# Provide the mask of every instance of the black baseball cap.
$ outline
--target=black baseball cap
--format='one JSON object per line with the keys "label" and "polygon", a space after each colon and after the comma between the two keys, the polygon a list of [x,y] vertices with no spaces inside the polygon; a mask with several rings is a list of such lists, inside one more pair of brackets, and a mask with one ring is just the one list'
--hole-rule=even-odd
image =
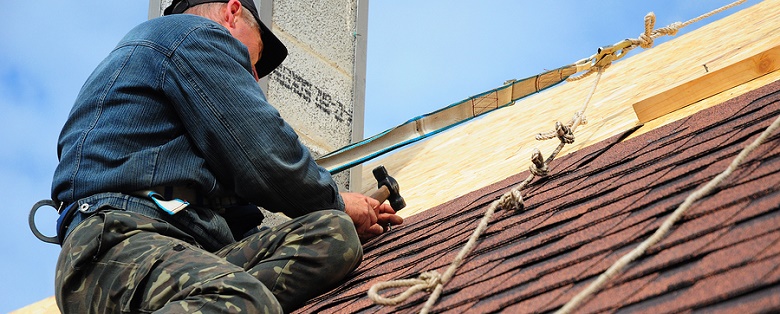
{"label": "black baseball cap", "polygon": [[[260,19],[257,8],[255,6],[253,0],[239,0],[243,7],[250,11],[259,25],[263,47],[261,58],[256,65],[256,70],[258,77],[263,77],[270,73],[282,63],[288,54],[288,50],[285,46]],[[227,3],[227,0],[175,0],[164,10],[164,15],[179,14],[184,12],[189,8],[200,4],[216,2],[220,2]]]}

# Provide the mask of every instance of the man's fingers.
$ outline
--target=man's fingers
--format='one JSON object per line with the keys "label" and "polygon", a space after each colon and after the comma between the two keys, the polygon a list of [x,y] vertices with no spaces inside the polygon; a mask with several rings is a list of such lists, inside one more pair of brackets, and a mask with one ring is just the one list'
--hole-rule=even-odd
{"label": "man's fingers", "polygon": [[378,214],[372,210],[371,209],[367,209],[366,211],[365,209],[366,214],[367,214],[370,221],[370,225],[376,224],[378,220]]}
{"label": "man's fingers", "polygon": [[366,196],[365,199],[365,200],[371,208],[376,208],[376,207],[381,205],[378,200],[375,199],[371,197]]}
{"label": "man's fingers", "polygon": [[394,214],[396,213],[394,209],[388,204],[386,203],[384,203],[375,208],[375,210],[378,214],[383,213],[387,213]]}
{"label": "man's fingers", "polygon": [[392,225],[399,225],[403,223],[403,218],[397,215],[393,214],[385,213],[383,213],[379,215],[378,219],[378,223],[382,225],[385,225],[389,223]]}
{"label": "man's fingers", "polygon": [[366,230],[366,233],[370,234],[372,236],[380,235],[384,232],[384,228],[378,224],[375,224]]}

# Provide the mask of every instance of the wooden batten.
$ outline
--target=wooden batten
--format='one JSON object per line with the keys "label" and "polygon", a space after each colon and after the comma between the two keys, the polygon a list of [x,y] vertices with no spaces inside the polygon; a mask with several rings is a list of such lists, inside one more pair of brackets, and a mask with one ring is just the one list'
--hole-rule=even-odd
{"label": "wooden batten", "polygon": [[[560,156],[644,124],[635,134],[639,134],[764,85],[778,78],[778,30],[780,26],[780,0],[768,0],[746,8],[665,43],[615,63],[604,73],[586,112],[588,124],[577,128],[575,144],[565,146]],[[533,138],[535,134],[553,129],[555,121],[567,122],[582,105],[593,86],[594,78],[589,77],[578,81],[562,84],[520,100],[515,104],[365,164],[361,192],[368,193],[377,187],[369,171],[381,163],[397,179],[408,206],[399,214],[409,216],[529,169],[531,152],[537,147],[547,156],[558,143],[554,141],[538,142]],[[641,119],[634,110],[635,103],[639,108]],[[604,38],[605,43],[619,40]]]}
{"label": "wooden batten", "polygon": [[704,74],[686,81],[680,81],[678,85],[647,98],[634,104],[633,107],[640,122],[644,123],[655,119],[726,90],[780,69],[780,45],[729,65],[721,69],[714,68],[714,65],[709,65],[705,63],[701,65]]}

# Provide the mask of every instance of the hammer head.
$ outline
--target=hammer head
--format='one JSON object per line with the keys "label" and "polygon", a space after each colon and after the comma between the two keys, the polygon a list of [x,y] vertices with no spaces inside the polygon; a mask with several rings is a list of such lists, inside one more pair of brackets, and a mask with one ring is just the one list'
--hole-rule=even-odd
{"label": "hammer head", "polygon": [[[376,179],[378,183],[378,188],[382,188],[384,186],[388,189],[389,195],[387,199],[392,208],[397,211],[403,209],[406,205],[404,198],[400,194],[400,190],[398,182],[392,177],[388,173],[384,166],[381,165],[373,169],[373,174]],[[378,201],[383,202],[383,199]]]}

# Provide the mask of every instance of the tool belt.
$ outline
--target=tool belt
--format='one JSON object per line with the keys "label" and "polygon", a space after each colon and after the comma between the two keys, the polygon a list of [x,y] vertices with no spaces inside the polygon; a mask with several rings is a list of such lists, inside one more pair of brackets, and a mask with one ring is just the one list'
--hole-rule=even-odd
{"label": "tool belt", "polygon": [[[28,218],[28,223],[33,234],[41,241],[54,244],[62,244],[67,233],[82,221],[94,213],[95,209],[90,210],[89,206],[79,206],[77,201],[71,204],[57,203],[51,200],[42,200],[33,205]],[[225,208],[250,204],[237,197],[230,196],[220,197],[207,197],[193,189],[182,187],[163,186],[141,191],[126,193],[128,195],[152,200],[159,209],[173,216],[190,205],[209,208],[221,214],[225,212]],[[59,215],[56,224],[56,236],[47,236],[40,232],[35,223],[35,216],[38,210],[45,205],[56,209]]]}

